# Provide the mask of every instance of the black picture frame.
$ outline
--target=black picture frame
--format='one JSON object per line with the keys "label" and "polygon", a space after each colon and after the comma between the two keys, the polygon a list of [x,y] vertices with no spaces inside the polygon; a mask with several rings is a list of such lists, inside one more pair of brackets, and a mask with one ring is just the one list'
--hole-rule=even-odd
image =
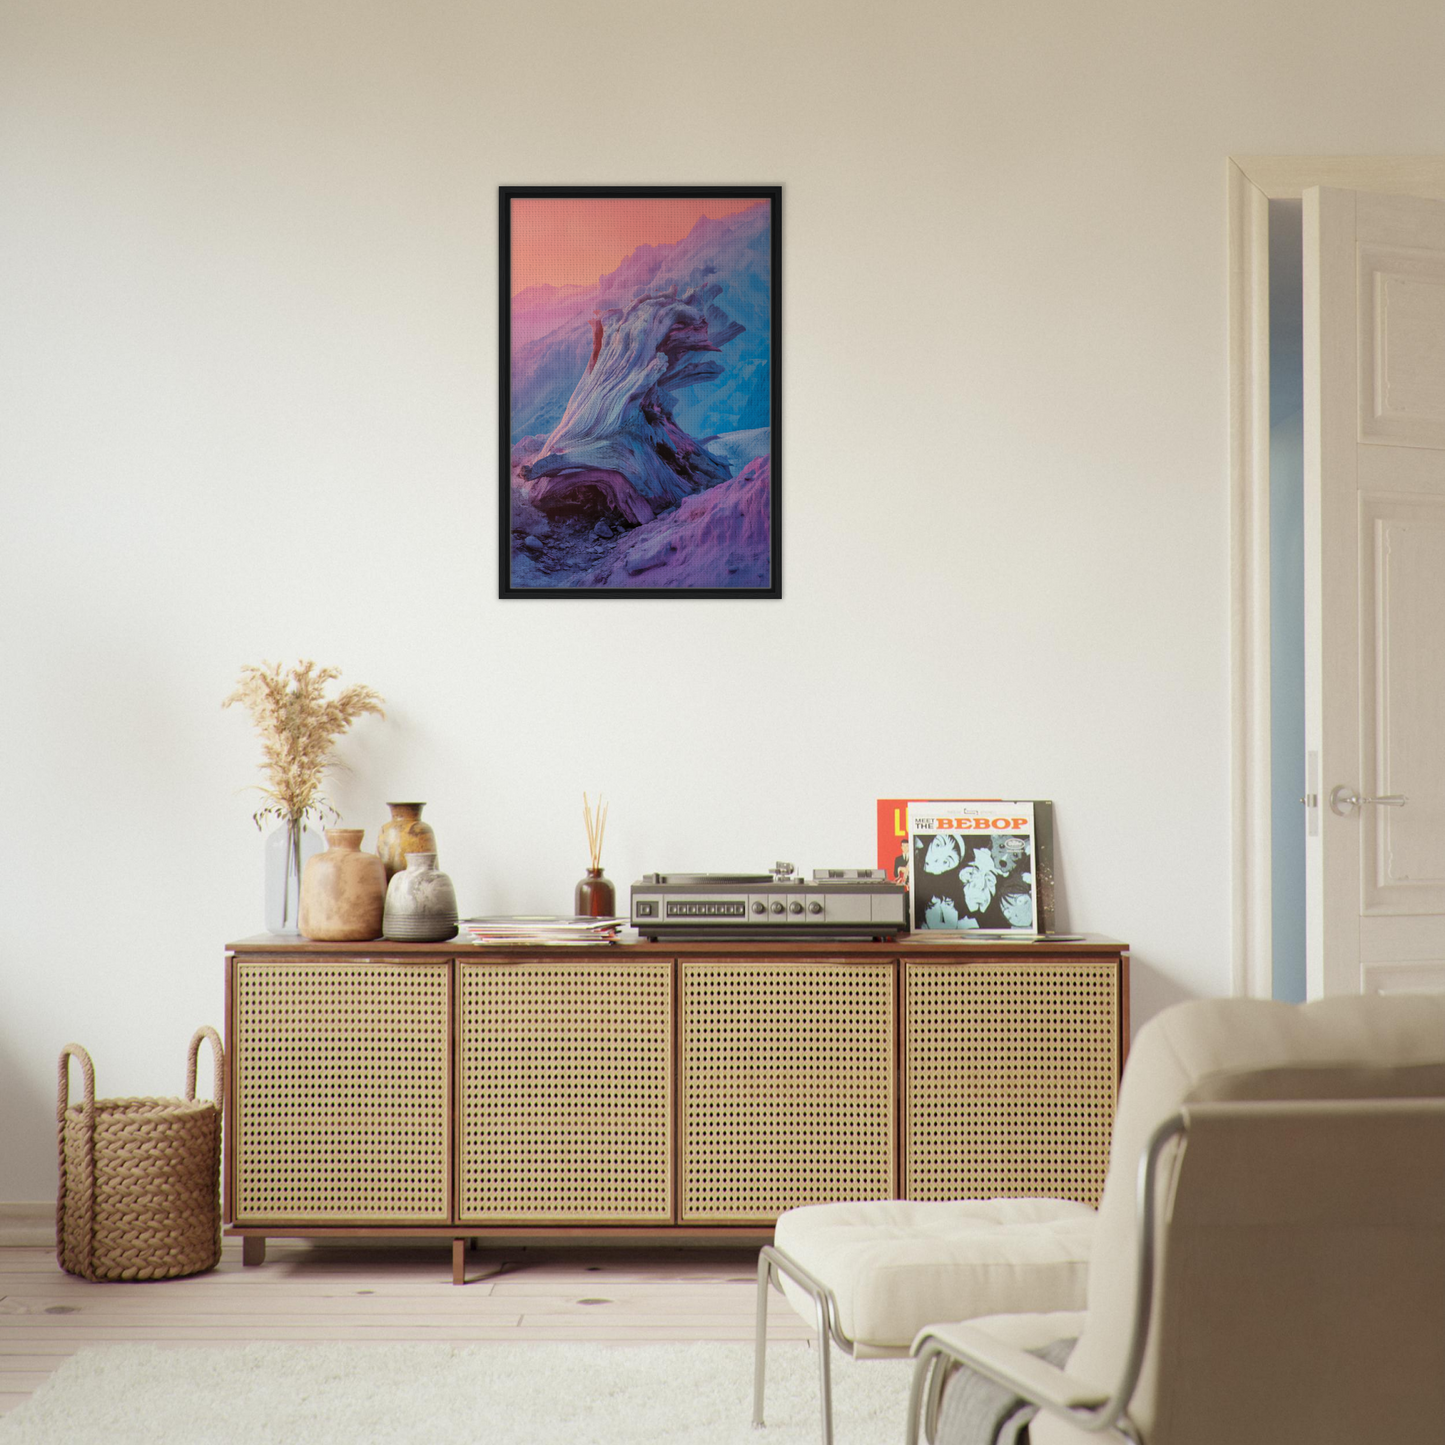
{"label": "black picture frame", "polygon": [[[781,418],[781,185],[734,186],[499,186],[499,596],[503,598],[782,598]],[[514,201],[544,201],[637,200],[765,202],[767,342],[760,343],[762,308],[756,293],[763,247],[754,205],[735,211],[732,228],[703,214],[682,240],[631,252],[593,285],[523,287],[528,300],[513,316],[513,239],[536,250],[538,227],[551,223],[548,212],[536,207],[514,228]],[[634,381],[650,342],[629,346],[627,338],[655,334],[667,316],[681,317],[665,332],[667,371],[638,396]],[[696,437],[675,418],[692,412],[706,421],[757,420],[766,396],[768,426],[710,430]],[[729,345],[747,354],[728,388]],[[739,346],[749,328],[726,311],[729,305],[752,320],[753,336]],[[575,400],[581,427],[561,428]],[[579,212],[557,207],[557,217],[574,225]],[[767,376],[758,384],[759,350],[766,353]],[[592,418],[622,416],[614,430]],[[532,475],[535,462],[553,470]]]}

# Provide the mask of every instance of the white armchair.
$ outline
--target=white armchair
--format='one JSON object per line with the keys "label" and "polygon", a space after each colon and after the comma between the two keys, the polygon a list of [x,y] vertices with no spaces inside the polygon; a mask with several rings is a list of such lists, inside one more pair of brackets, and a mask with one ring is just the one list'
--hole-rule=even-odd
{"label": "white armchair", "polygon": [[775,1244],[761,1250],[758,1271],[753,1425],[763,1426],[769,1288],[779,1288],[796,1311],[817,1329],[823,1445],[832,1445],[831,1347],[860,1358],[906,1357],[917,1331],[931,1320],[1011,1311],[1076,1309],[1083,1305],[1095,1210],[1086,1204],[1051,1197],[937,1202],[889,1200],[807,1206],[784,1212],[775,1226]]}
{"label": "white armchair", "polygon": [[[994,1380],[1040,1408],[1029,1429],[1030,1445],[1079,1445],[1100,1439],[1158,1445],[1350,1445],[1371,1439],[1410,1442],[1445,1438],[1445,997],[1332,999],[1303,1007],[1230,999],[1182,1005],[1151,1020],[1135,1042],[1122,1088],[1109,1173],[1095,1234],[1085,1314],[1068,1316],[1012,1313],[922,1331],[907,1438],[915,1442],[921,1422],[937,1445],[982,1445],[964,1435],[967,1395],[979,1375]],[[1078,1341],[1061,1369],[1028,1352],[1072,1334]]]}

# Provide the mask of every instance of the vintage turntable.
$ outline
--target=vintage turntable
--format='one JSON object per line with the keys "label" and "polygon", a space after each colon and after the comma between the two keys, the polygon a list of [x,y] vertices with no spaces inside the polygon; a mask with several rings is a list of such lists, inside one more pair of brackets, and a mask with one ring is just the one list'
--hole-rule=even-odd
{"label": "vintage turntable", "polygon": [[907,927],[907,892],[877,869],[818,869],[810,881],[795,877],[793,865],[779,862],[769,874],[647,874],[632,886],[630,923],[649,939],[780,939],[801,937],[891,938]]}

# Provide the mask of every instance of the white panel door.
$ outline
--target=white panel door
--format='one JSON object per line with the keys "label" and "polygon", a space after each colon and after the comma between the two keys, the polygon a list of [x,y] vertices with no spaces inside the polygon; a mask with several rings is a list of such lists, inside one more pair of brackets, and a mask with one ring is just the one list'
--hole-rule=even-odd
{"label": "white panel door", "polygon": [[1312,793],[1307,853],[1309,995],[1445,989],[1445,202],[1317,188],[1304,196],[1307,756]]}

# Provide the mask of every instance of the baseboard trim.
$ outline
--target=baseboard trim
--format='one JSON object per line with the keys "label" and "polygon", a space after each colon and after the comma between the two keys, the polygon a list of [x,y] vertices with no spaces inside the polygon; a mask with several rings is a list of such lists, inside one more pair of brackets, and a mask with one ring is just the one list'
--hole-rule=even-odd
{"label": "baseboard trim", "polygon": [[0,1247],[28,1246],[53,1246],[55,1239],[55,1216],[56,1206],[54,1201],[32,1201],[28,1202],[0,1202]]}

